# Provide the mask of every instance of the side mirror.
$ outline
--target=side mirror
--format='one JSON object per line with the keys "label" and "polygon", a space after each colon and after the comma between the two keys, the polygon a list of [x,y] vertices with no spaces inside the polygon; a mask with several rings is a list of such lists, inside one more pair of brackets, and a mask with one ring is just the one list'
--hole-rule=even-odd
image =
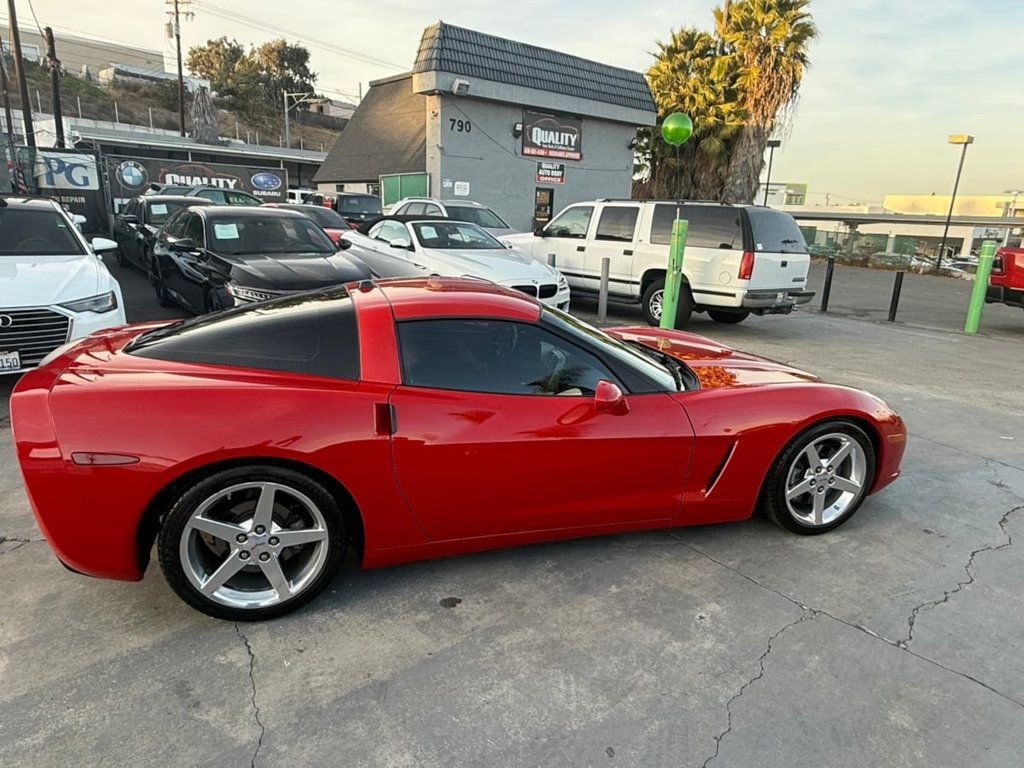
{"label": "side mirror", "polygon": [[106,238],[98,237],[91,240],[91,248],[94,253],[98,254],[117,250],[119,246],[115,241]]}
{"label": "side mirror", "polygon": [[338,250],[346,250],[352,247],[352,241],[348,240],[349,239],[340,236],[336,244]]}
{"label": "side mirror", "polygon": [[411,244],[408,240],[402,239],[396,239],[390,242],[390,247],[395,248],[407,250],[412,250]]}
{"label": "side mirror", "polygon": [[503,246],[507,249],[513,249],[515,245],[511,242],[507,240],[502,240],[501,242]]}
{"label": "side mirror", "polygon": [[597,384],[594,397],[594,406],[596,411],[600,413],[608,413],[614,415],[624,415],[629,412],[629,406],[621,389],[614,383],[608,380],[600,380]]}
{"label": "side mirror", "polygon": [[534,235],[542,238],[546,237],[545,230],[545,225],[538,223],[535,227],[534,231]]}
{"label": "side mirror", "polygon": [[169,245],[170,250],[180,252],[193,252],[199,249],[194,240],[190,238],[184,238],[176,240],[170,242]]}
{"label": "side mirror", "polygon": [[120,214],[120,219],[123,223],[128,224],[134,225],[139,223],[138,216],[133,214]]}

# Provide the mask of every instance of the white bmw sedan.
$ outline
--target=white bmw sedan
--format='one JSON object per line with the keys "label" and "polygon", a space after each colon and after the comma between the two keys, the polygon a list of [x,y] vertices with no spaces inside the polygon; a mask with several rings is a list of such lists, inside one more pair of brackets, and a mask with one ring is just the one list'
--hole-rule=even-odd
{"label": "white bmw sedan", "polygon": [[0,198],[0,375],[20,372],[37,366],[50,353],[68,342],[99,330],[125,324],[126,320],[120,287],[98,255],[118,247],[111,239],[95,238],[88,244],[67,213],[50,199],[8,196]]}
{"label": "white bmw sedan", "polygon": [[477,224],[449,219],[394,216],[387,216],[376,221],[362,232],[345,232],[342,237],[356,244],[384,253],[401,256],[437,276],[470,277],[484,279],[528,294],[551,306],[567,311],[570,300],[570,291],[566,280],[557,270],[511,246],[506,246]]}

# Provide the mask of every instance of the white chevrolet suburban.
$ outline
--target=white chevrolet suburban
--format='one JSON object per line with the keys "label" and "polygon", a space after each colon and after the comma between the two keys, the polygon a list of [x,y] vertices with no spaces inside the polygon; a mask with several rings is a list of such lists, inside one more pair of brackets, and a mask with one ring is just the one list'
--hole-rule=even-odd
{"label": "white chevrolet suburban", "polygon": [[796,305],[808,303],[815,293],[805,290],[810,259],[805,241],[794,219],[789,214],[764,207],[701,202],[598,200],[570,205],[535,234],[509,235],[504,238],[540,260],[554,254],[557,269],[566,277],[574,294],[599,291],[602,257],[609,256],[609,295],[612,300],[641,302],[646,322],[656,326],[660,319],[672,224],[677,215],[688,221],[689,228],[683,263],[683,283],[675,325],[683,325],[694,311],[707,311],[713,320],[725,323],[739,323],[750,314],[789,313]]}

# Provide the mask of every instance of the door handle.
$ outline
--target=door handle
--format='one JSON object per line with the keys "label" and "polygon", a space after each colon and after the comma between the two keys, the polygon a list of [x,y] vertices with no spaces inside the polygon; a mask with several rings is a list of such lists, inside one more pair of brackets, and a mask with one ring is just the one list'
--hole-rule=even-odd
{"label": "door handle", "polygon": [[584,252],[586,247],[581,245],[576,247],[576,251],[579,252]]}
{"label": "door handle", "polygon": [[631,249],[624,249],[623,251],[623,255],[628,256],[632,256],[633,254],[633,250]]}

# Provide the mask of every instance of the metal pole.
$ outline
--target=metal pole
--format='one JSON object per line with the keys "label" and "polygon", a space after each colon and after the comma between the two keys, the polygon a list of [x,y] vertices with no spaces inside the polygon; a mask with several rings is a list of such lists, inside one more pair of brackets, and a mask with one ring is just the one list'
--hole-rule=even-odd
{"label": "metal pole", "polygon": [[682,279],[682,270],[685,246],[688,230],[688,221],[677,217],[673,223],[669,257],[662,304],[662,310],[659,325],[662,329],[675,329],[678,301]]}
{"label": "metal pole", "polygon": [[290,132],[288,102],[288,93],[283,90],[284,119],[285,137],[289,147],[290,147]]}
{"label": "metal pole", "polygon": [[154,129],[152,108],[150,106],[149,111],[149,122],[151,130]]}
{"label": "metal pole", "polygon": [[964,327],[964,332],[973,334],[978,332],[987,289],[996,249],[996,242],[992,240],[985,240],[980,251],[978,266],[974,278],[972,292]]}
{"label": "metal pole", "polygon": [[29,147],[36,148],[32,119],[30,98],[24,68],[20,35],[17,18],[15,0],[8,0],[8,16],[13,52],[13,59],[23,115],[23,122],[25,137],[25,142]]}
{"label": "metal pole", "polygon": [[598,322],[605,322],[607,315],[607,308],[610,270],[610,256],[603,256],[601,260],[601,267],[597,316]]}
{"label": "metal pole", "polygon": [[181,137],[185,137],[184,89],[181,47],[180,25],[179,10],[179,0],[174,0],[174,31],[176,43],[176,53],[178,77],[178,101],[179,123],[179,133]]}
{"label": "metal pole", "polygon": [[936,261],[935,273],[940,271],[944,251],[946,244],[957,192],[968,144],[964,143],[963,145],[949,208],[947,215]]}
{"label": "metal pole", "polygon": [[13,118],[10,106],[6,64],[2,59],[2,39],[0,39],[0,89],[2,89],[4,112],[6,124],[6,130],[9,137],[13,140],[14,133],[13,122]]}
{"label": "metal pole", "polygon": [[82,112],[81,101],[80,96],[76,96],[77,106],[78,112],[78,116],[81,120],[82,118]]}
{"label": "metal pole", "polygon": [[897,271],[895,279],[890,304],[888,316],[888,322],[894,322],[895,320],[899,303],[904,275],[904,271]]}
{"label": "metal pole", "polygon": [[774,151],[775,147],[774,146],[770,146],[769,162],[763,200],[763,206],[767,207],[768,198],[773,162]]}
{"label": "metal pole", "polygon": [[56,146],[62,148],[66,147],[59,84],[60,62],[56,55],[54,35],[52,28],[48,26],[44,30],[47,49],[47,58],[49,70],[51,87],[51,101],[55,124]]}
{"label": "metal pole", "polygon": [[835,262],[835,256],[829,256],[826,268],[826,273],[823,287],[820,307],[820,311],[824,313],[828,312],[828,306],[830,295],[833,277]]}

